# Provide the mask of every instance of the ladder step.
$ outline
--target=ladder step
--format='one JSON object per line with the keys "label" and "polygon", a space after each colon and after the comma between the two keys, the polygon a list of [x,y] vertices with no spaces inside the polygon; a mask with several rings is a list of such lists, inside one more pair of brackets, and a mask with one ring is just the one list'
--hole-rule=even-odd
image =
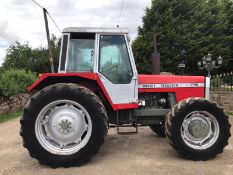
{"label": "ladder step", "polygon": [[[125,126],[117,126],[117,134],[124,135],[131,135],[139,133],[138,132],[138,128],[136,124],[136,126],[132,126],[131,124],[131,126],[127,125]],[[125,128],[126,127],[134,127],[135,129],[135,131],[120,131],[120,128]]]}
{"label": "ladder step", "polygon": [[[121,126],[117,125],[117,133],[121,135],[131,135],[139,133],[138,132],[138,127],[136,123],[132,124],[134,125],[119,125]],[[133,128],[131,127],[135,128],[135,131],[120,131],[120,128],[129,128],[129,127]]]}
{"label": "ladder step", "polygon": [[134,135],[138,133],[138,131],[126,132],[122,132],[118,131],[118,134],[121,135]]}
{"label": "ladder step", "polygon": [[[120,135],[131,135],[139,133],[138,132],[138,128],[137,121],[135,121],[131,124],[121,125],[119,125],[118,110],[117,112],[117,126],[116,124],[117,129],[117,133]],[[135,129],[135,131],[120,131],[120,128],[125,128],[126,127],[134,127]]]}

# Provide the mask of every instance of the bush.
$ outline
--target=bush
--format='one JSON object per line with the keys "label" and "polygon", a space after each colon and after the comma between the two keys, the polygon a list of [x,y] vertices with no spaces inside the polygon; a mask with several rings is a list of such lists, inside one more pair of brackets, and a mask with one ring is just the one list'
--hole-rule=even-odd
{"label": "bush", "polygon": [[219,86],[220,85],[218,77],[213,77],[211,80],[211,86],[215,88]]}
{"label": "bush", "polygon": [[27,73],[25,70],[11,69],[9,70],[3,71],[0,75],[0,96],[7,96],[14,95],[18,93],[28,92],[27,91],[27,87],[31,85],[37,78],[36,74],[33,73],[29,71]]}

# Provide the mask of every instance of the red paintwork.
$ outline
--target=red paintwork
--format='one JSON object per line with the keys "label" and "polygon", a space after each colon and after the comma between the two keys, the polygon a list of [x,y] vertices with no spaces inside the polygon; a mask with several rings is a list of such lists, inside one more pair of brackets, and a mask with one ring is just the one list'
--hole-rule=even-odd
{"label": "red paintwork", "polygon": [[[123,104],[113,104],[108,93],[107,92],[99,77],[97,73],[92,73],[86,72],[88,73],[49,73],[41,74],[39,80],[37,81],[29,87],[28,88],[29,92],[36,88],[39,84],[47,78],[50,77],[64,77],[75,76],[85,78],[96,81],[100,87],[108,101],[112,107],[113,110],[126,109],[138,108],[139,107],[137,103]],[[163,75],[138,75],[138,78],[139,84],[144,84],[175,83],[204,83],[205,79],[204,77],[200,76],[183,76]],[[177,102],[178,101],[185,99],[189,97],[204,97],[204,89],[205,88],[201,87],[199,88],[139,88],[138,91],[139,93],[150,92],[174,92],[176,95]]]}
{"label": "red paintwork", "polygon": [[94,80],[98,79],[96,78],[98,77],[99,79],[98,75],[94,73],[43,73],[45,74],[40,74],[39,80],[38,80],[30,86],[28,88],[29,92],[30,91],[32,90],[44,80],[48,77],[61,77],[76,76],[89,79]]}
{"label": "red paintwork", "polygon": [[134,108],[138,108],[138,104],[137,103],[127,104],[113,104],[113,103],[110,98],[99,77],[98,74],[94,73],[89,73],[90,72],[86,73],[47,73],[41,74],[39,80],[38,80],[33,84],[29,87],[28,88],[29,91],[32,91],[38,85],[47,78],[50,77],[64,77],[75,76],[97,81],[97,82],[104,94],[111,106],[112,106],[113,110],[128,109]]}
{"label": "red paintwork", "polygon": [[127,109],[138,108],[139,107],[138,103],[133,103],[127,104],[128,103],[124,104],[113,104],[113,109],[117,109],[115,110],[120,109]]}
{"label": "red paintwork", "polygon": [[191,83],[189,82],[196,83],[203,83],[205,81],[205,77],[203,76],[188,76],[170,75],[149,75],[139,74],[138,77],[139,84],[145,84],[162,83]]}
{"label": "red paintwork", "polygon": [[[139,84],[154,84],[173,83],[204,83],[205,81],[205,77],[201,76],[187,76],[167,75],[144,75],[140,74],[142,75],[138,75],[138,80]],[[179,101],[191,97],[203,97],[205,96],[204,91],[204,87],[201,87],[197,88],[139,88],[138,91],[139,93],[148,92],[174,92],[176,95],[176,100]]]}

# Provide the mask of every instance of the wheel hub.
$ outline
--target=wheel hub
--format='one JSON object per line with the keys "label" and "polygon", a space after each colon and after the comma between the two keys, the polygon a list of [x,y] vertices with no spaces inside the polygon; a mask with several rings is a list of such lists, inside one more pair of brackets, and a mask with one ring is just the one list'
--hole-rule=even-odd
{"label": "wheel hub", "polygon": [[194,149],[204,149],[208,148],[214,144],[218,137],[219,133],[219,126],[217,121],[216,118],[209,113],[205,111],[193,111],[186,116],[181,126],[181,135],[184,142],[189,146]]}
{"label": "wheel hub", "polygon": [[73,124],[74,125],[72,120],[69,119],[71,118],[65,117],[62,116],[59,123],[55,126],[58,126],[56,127],[59,132],[64,135],[71,133],[73,130],[74,128]]}
{"label": "wheel hub", "polygon": [[75,102],[67,100],[60,100],[51,103],[46,106],[41,112],[38,117],[36,121],[36,125],[35,129],[38,140],[44,148],[50,152],[57,154],[64,155],[73,154],[71,153],[76,152],[80,149],[86,144],[90,137],[92,129],[92,125],[90,117],[87,111],[79,104]]}
{"label": "wheel hub", "polygon": [[190,122],[189,127],[188,125],[188,130],[191,135],[192,136],[197,139],[202,139],[206,137],[208,135],[209,131],[208,123],[204,120],[201,117],[200,119],[196,119]]}
{"label": "wheel hub", "polygon": [[80,138],[86,130],[87,126],[84,113],[80,110],[71,105],[66,105],[64,106],[56,107],[49,113],[47,121],[47,125],[44,126],[47,128],[47,134],[58,142],[62,143],[67,144],[73,141],[74,142],[80,139]]}

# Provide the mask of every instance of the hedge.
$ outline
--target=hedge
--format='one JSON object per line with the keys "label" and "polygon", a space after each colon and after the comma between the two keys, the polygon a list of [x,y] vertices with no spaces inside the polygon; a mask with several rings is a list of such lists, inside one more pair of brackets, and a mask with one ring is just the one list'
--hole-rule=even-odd
{"label": "hedge", "polygon": [[14,95],[20,93],[27,92],[27,87],[31,85],[37,78],[36,74],[29,71],[26,72],[25,70],[13,69],[9,69],[11,70],[8,70],[1,72],[0,77],[0,96],[9,96]]}

